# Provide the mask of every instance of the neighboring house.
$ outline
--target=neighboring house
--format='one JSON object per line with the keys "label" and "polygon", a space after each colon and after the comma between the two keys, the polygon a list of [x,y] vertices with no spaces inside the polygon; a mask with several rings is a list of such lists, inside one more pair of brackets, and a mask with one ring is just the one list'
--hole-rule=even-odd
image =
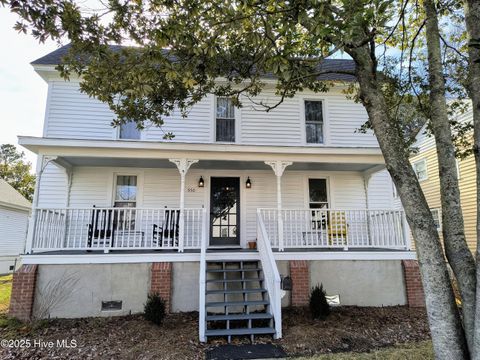
{"label": "neighboring house", "polygon": [[[391,181],[385,169],[384,160],[374,135],[356,131],[368,118],[363,106],[348,99],[342,91],[355,77],[342,74],[328,74],[324,78],[338,83],[329,93],[302,92],[268,113],[256,110],[246,98],[241,109],[235,108],[229,99],[210,96],[193,107],[186,120],[177,113],[167,119],[163,130],[175,133],[174,140],[162,140],[163,131],[155,126],[139,131],[130,123],[118,129],[110,127],[114,115],[106,105],[80,93],[78,80],[63,81],[55,69],[66,49],[62,48],[33,62],[33,67],[49,85],[43,137],[20,136],[19,144],[38,154],[38,179],[34,203],[34,220],[30,228],[23,277],[36,280],[34,316],[46,316],[38,310],[48,284],[66,282],[64,302],[49,309],[48,315],[54,317],[75,317],[126,314],[142,311],[148,292],[158,292],[167,300],[170,311],[199,311],[199,335],[201,340],[214,335],[250,335],[268,333],[281,338],[281,305],[307,305],[311,286],[322,283],[329,295],[339,295],[343,305],[382,306],[421,303],[421,294],[409,287],[411,279],[418,282],[418,272],[411,249],[408,229],[403,212],[395,207]],[[349,60],[325,60],[328,69],[354,70],[354,62]],[[263,101],[274,101],[274,79],[265,79],[266,89],[260,96]],[[12,306],[12,315],[30,317],[31,311]],[[222,323],[215,331],[209,327],[214,319]],[[264,319],[270,320],[260,328],[255,321]],[[248,249],[256,241],[258,250]]]}
{"label": "neighboring house", "polygon": [[28,223],[31,207],[31,203],[27,200],[16,190],[4,180],[0,178],[0,274],[5,274],[14,271],[19,259],[19,255],[24,253]]}
{"label": "neighboring house", "polygon": [[[411,157],[411,162],[431,210],[439,231],[440,236],[442,236],[441,195],[440,187],[439,170],[434,136],[427,132],[426,125],[417,136],[416,141],[413,147],[417,149],[417,153]],[[462,211],[464,219],[466,237],[468,245],[472,252],[476,252],[476,213],[477,209],[476,198],[476,181],[475,160],[473,154],[462,160],[457,159],[457,170],[459,181]],[[473,122],[473,113],[471,107],[462,114],[455,117],[458,122],[469,124]]]}

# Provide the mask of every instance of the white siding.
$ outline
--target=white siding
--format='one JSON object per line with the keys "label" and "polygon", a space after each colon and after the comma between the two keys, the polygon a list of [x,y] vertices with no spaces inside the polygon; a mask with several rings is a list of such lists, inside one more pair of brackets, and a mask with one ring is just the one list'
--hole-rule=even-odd
{"label": "white siding", "polygon": [[[236,109],[237,131],[237,143],[246,144],[296,146],[305,146],[304,99],[316,99],[324,101],[325,133],[326,146],[355,147],[375,147],[379,145],[372,133],[362,134],[357,131],[368,118],[363,106],[348,99],[338,89],[325,93],[315,94],[311,92],[301,93],[293,98],[288,98],[277,108],[267,113],[247,99],[243,99],[243,108]],[[117,130],[111,127],[111,123],[115,116],[109,109],[107,105],[87,96],[79,91],[79,82],[67,82],[58,80],[49,82],[49,90],[45,121],[46,120],[44,137],[84,139],[116,139]],[[186,119],[177,112],[167,118],[162,128],[147,126],[142,135],[142,139],[148,141],[170,141],[162,139],[165,133],[171,132],[175,135],[174,142],[192,142],[209,143],[214,141],[215,100],[213,96],[208,96],[190,110]],[[267,89],[254,101],[275,104],[279,99],[271,89]]]}
{"label": "white siding", "polygon": [[394,208],[398,209],[401,207],[400,203],[393,198],[393,183],[389,174],[387,170],[382,170],[372,175],[369,181],[368,186],[368,204],[370,209],[390,209]]}
{"label": "white siding", "polygon": [[18,255],[22,253],[24,249],[29,215],[28,211],[22,211],[8,208],[0,207],[0,256],[13,255]]}
{"label": "white siding", "polygon": [[40,185],[38,207],[63,207],[66,205],[67,195],[67,177],[65,171],[50,163],[48,164],[43,173],[41,178]]}
{"label": "white siding", "polygon": [[45,136],[56,138],[95,139],[113,139],[114,129],[109,125],[114,118],[107,105],[80,92],[79,87],[77,82],[53,81],[49,83],[49,98],[47,102],[47,106]]}

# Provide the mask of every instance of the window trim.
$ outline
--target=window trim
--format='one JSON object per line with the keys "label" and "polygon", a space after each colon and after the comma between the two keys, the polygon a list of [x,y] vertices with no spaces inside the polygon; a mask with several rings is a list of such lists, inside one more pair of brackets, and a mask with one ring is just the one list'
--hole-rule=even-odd
{"label": "window trim", "polygon": [[[428,180],[428,169],[427,160],[425,157],[414,162],[413,163],[412,165],[415,173],[419,182],[422,182]],[[426,174],[424,178],[420,178],[418,175],[416,168],[417,165],[421,163],[424,163],[425,165],[425,172]]]}
{"label": "window trim", "polygon": [[[300,110],[299,112],[300,116],[301,134],[302,138],[301,143],[305,146],[314,147],[329,146],[330,140],[329,127],[328,102],[325,97],[303,96],[299,96],[299,104]],[[322,102],[323,124],[323,143],[308,143],[306,136],[306,123],[305,102],[307,101],[318,101]]]}
{"label": "window trim", "polygon": [[240,108],[234,106],[234,117],[235,125],[234,127],[235,131],[234,142],[221,141],[217,141],[216,135],[217,135],[216,131],[217,119],[217,98],[229,98],[224,96],[214,96],[213,107],[213,120],[212,133],[213,135],[212,142],[218,144],[233,144],[240,143],[240,134],[241,130],[240,125]]}

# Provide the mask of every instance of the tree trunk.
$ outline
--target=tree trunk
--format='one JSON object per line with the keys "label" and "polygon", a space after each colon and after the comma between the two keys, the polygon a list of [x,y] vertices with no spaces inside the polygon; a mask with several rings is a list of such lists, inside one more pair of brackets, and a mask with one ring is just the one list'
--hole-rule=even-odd
{"label": "tree trunk", "polygon": [[[465,13],[468,41],[469,68],[468,89],[469,95],[472,101],[472,105],[474,128],[474,154],[476,165],[477,206],[477,217],[476,230],[477,238],[476,261],[480,265],[480,4],[478,0],[468,0],[464,2],[465,8]],[[476,303],[479,304],[476,308],[476,319],[479,319],[475,322],[474,345],[472,358],[480,359],[480,269],[477,264],[477,293]]]}
{"label": "tree trunk", "polygon": [[409,153],[395,121],[390,119],[387,110],[387,106],[376,77],[376,69],[375,60],[368,44],[363,46],[345,49],[355,61],[357,66],[357,79],[360,85],[360,98],[367,110],[370,120],[384,157],[387,168],[396,186],[406,213],[407,220],[414,236],[425,295],[428,316],[436,357],[440,359],[468,359],[468,351],[459,312],[456,305],[452,287],[438,234],[429,208],[416,176],[409,161]]}
{"label": "tree trunk", "polygon": [[475,314],[475,301],[476,283],[474,258],[466,242],[463,217],[461,207],[454,145],[449,121],[445,93],[445,81],[443,75],[443,71],[437,13],[434,0],[424,0],[424,6],[426,17],[426,38],[428,54],[428,59],[430,94],[430,118],[436,143],[437,156],[439,167],[440,188],[442,211],[442,225],[445,253],[457,280],[462,300],[463,323],[469,349],[473,349]]}

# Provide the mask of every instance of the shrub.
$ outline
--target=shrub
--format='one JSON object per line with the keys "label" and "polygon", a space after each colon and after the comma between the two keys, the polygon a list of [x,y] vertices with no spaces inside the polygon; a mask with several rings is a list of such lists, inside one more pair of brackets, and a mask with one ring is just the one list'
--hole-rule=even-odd
{"label": "shrub", "polygon": [[165,301],[160,297],[158,293],[154,293],[148,295],[147,301],[144,307],[144,315],[145,319],[152,322],[157,325],[161,324],[166,314],[166,308]]}
{"label": "shrub", "polygon": [[325,319],[330,313],[330,306],[327,301],[326,297],[326,293],[324,289],[323,290],[323,285],[317,285],[311,289],[309,304],[311,314],[314,319]]}

